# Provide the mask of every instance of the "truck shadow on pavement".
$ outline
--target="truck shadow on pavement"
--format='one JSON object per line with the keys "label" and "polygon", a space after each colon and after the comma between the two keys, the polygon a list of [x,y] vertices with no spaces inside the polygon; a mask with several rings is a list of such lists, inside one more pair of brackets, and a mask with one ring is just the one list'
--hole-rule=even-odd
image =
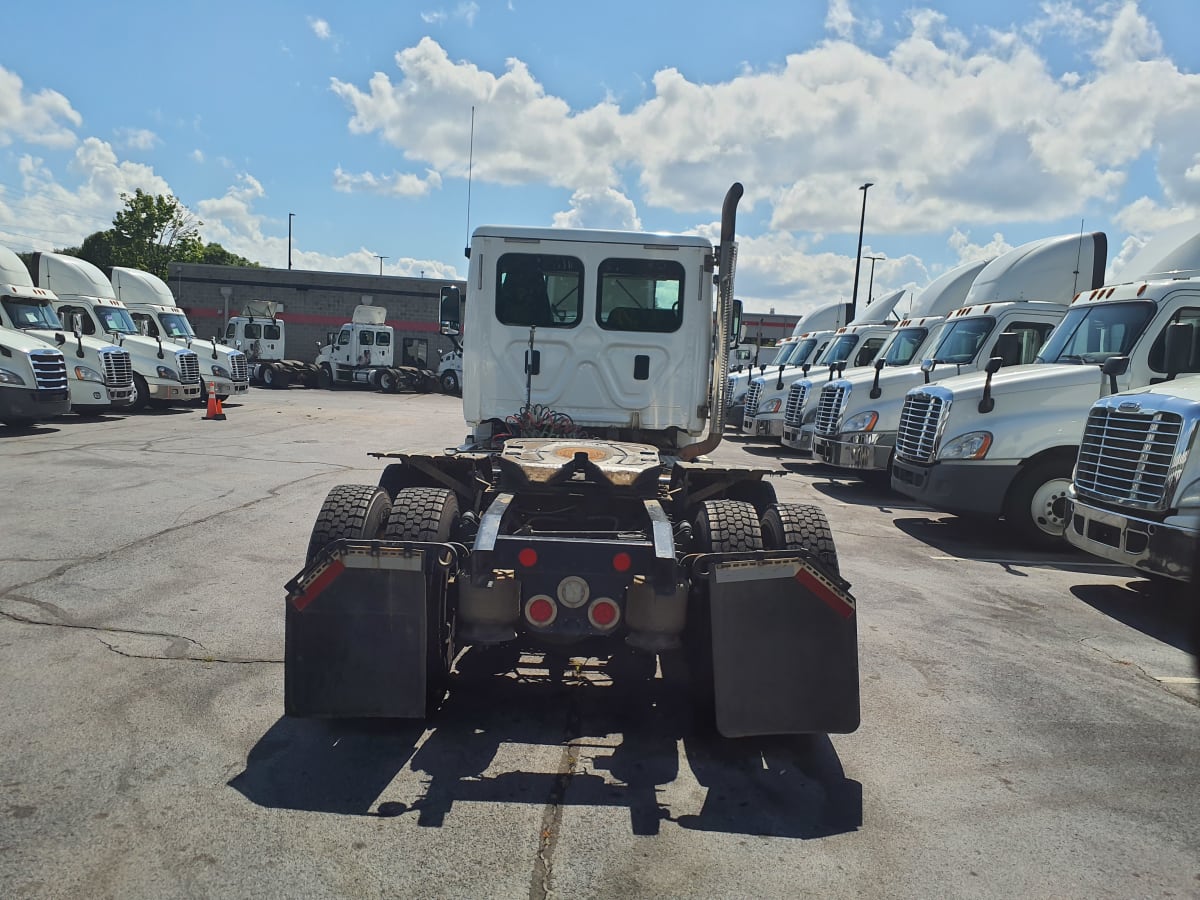
{"label": "truck shadow on pavement", "polygon": [[1188,596],[1189,586],[1183,584],[1167,585],[1142,578],[1133,580],[1125,584],[1082,584],[1071,587],[1070,591],[1076,598],[1105,615],[1158,641],[1195,655],[1200,649],[1196,644],[1196,598]]}
{"label": "truck shadow on pavement", "polygon": [[[642,660],[626,653],[612,659],[551,654],[514,660],[502,650],[470,648],[460,656],[447,698],[436,716],[426,724],[279,719],[250,751],[245,770],[228,783],[251,801],[263,807],[414,819],[418,826],[441,827],[458,803],[517,803],[541,806],[548,822],[565,807],[627,807],[633,834],[654,835],[666,821],[686,829],[810,839],[856,830],[862,823],[862,785],[846,777],[832,743],[826,735],[728,741],[696,725],[679,660],[665,655],[661,677],[649,677]],[[692,779],[685,776],[676,790],[683,766],[705,791],[699,807]]]}

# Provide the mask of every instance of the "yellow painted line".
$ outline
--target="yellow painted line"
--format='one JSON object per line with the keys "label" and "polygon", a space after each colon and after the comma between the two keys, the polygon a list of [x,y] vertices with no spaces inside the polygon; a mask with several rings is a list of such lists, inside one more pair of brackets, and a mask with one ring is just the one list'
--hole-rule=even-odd
{"label": "yellow painted line", "polygon": [[1163,684],[1180,685],[1200,685],[1200,677],[1174,676],[1153,676],[1156,681]]}

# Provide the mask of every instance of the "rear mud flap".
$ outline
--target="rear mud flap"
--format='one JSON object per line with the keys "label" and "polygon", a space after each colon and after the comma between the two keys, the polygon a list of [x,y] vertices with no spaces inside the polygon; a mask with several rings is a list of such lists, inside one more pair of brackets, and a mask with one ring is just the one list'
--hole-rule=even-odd
{"label": "rear mud flap", "polygon": [[772,551],[755,554],[716,554],[698,558],[695,572],[706,572],[711,621],[716,729],[726,737],[812,733],[850,733],[858,728],[860,717],[856,608],[845,581],[830,575],[809,555],[798,551]]}
{"label": "rear mud flap", "polygon": [[285,629],[285,714],[304,717],[364,717],[425,718],[427,698],[427,663],[430,599],[437,599],[434,609],[442,609],[449,575],[458,559],[451,545],[410,542],[337,540],[287,586]]}

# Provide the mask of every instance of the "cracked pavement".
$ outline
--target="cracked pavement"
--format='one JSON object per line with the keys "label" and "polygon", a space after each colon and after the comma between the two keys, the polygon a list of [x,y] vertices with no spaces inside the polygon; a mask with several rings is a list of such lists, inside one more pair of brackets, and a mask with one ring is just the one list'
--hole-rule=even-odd
{"label": "cracked pavement", "polygon": [[6,716],[0,717],[0,889],[6,897],[386,896],[521,897],[827,896],[1146,897],[1193,895],[1200,881],[1200,785],[1195,766],[1200,710],[1184,633],[1189,606],[1157,596],[1134,574],[1073,554],[1029,554],[983,526],[914,508],[895,496],[741,440],[728,440],[715,453],[723,461],[792,471],[775,485],[783,499],[823,504],[834,526],[841,564],[859,602],[863,726],[848,736],[722,742],[694,728],[679,660],[666,655],[654,680],[590,645],[543,654],[465,651],[443,708],[430,724],[299,721],[282,717],[283,584],[298,571],[316,510],[334,483],[376,483],[382,465],[369,450],[439,450],[462,437],[461,411],[453,397],[294,390],[252,394],[226,406],[227,422],[204,421],[200,410],[87,420],[71,417],[26,431],[0,431],[0,469],[9,488],[0,527],[0,666]]}

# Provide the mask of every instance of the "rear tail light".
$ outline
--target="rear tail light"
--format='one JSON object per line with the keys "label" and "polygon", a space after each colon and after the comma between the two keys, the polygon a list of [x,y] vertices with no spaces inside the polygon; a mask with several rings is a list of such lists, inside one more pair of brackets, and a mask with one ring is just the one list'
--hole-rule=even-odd
{"label": "rear tail light", "polygon": [[557,587],[556,593],[558,600],[562,605],[572,609],[580,607],[587,603],[590,595],[590,588],[586,580],[578,576],[571,575],[562,579]]}
{"label": "rear tail light", "polygon": [[553,623],[557,617],[558,607],[548,595],[535,595],[526,601],[524,613],[526,618],[531,624],[541,627],[547,626]]}
{"label": "rear tail light", "polygon": [[630,569],[632,562],[630,555],[623,551],[615,554],[612,560],[613,569],[619,572],[626,572]]}
{"label": "rear tail light", "polygon": [[525,547],[520,550],[518,554],[518,561],[520,565],[526,568],[531,568],[537,564],[538,558],[537,551],[531,547]]}
{"label": "rear tail light", "polygon": [[621,614],[620,608],[614,600],[604,597],[595,599],[588,608],[588,617],[591,624],[599,630],[609,630],[615,627],[619,623]]}

